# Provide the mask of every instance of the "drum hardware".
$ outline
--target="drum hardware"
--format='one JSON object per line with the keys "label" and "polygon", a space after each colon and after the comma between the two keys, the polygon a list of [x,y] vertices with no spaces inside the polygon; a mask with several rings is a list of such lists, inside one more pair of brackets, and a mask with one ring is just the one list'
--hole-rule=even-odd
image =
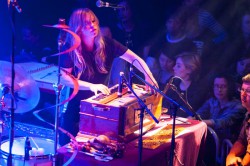
{"label": "drum hardware", "polygon": [[[55,158],[57,155],[57,151],[58,133],[58,124],[60,108],[58,105],[60,102],[61,91],[63,87],[60,82],[61,76],[60,59],[60,55],[58,58],[58,69],[57,73],[58,75],[57,79],[57,83],[53,84],[53,87],[55,91],[56,97],[56,102],[55,119],[55,123],[54,128],[55,132],[54,137],[54,152]],[[59,35],[59,37],[62,32],[62,30],[70,28],[65,24],[65,19],[59,19],[59,24],[50,26],[46,25],[45,26],[47,27],[51,27],[56,28],[60,30]],[[58,39],[58,50],[60,54],[64,41],[63,43],[62,38]]]}
{"label": "drum hardware", "polygon": [[[0,100],[1,106],[1,111],[5,111],[10,112],[10,127],[9,138],[10,142],[8,158],[8,165],[12,165],[12,149],[14,138],[14,113],[24,113],[31,110],[38,104],[40,97],[40,92],[35,81],[33,79],[22,67],[18,65],[14,65],[14,61],[12,63],[4,61],[0,61],[0,74],[1,72],[0,81],[0,90],[2,91],[1,102]],[[1,137],[2,139],[2,134]]]}
{"label": "drum hardware", "polygon": [[[57,157],[57,150],[58,134],[58,130],[59,126],[58,125],[60,110],[60,97],[61,91],[63,87],[60,82],[61,80],[61,72],[60,61],[60,57],[59,55],[65,54],[70,52],[77,48],[80,44],[81,41],[79,36],[73,32],[69,30],[69,26],[66,25],[65,20],[65,19],[60,18],[57,25],[44,25],[45,27],[49,27],[58,29],[60,30],[58,38],[58,53],[50,56],[58,56],[58,72],[57,70],[58,75],[58,79],[56,84],[53,84],[53,87],[55,91],[56,97],[56,106],[54,132],[55,130],[54,139],[54,151],[55,161]],[[62,47],[65,43],[65,32],[67,32],[72,35],[75,40],[75,44],[68,49],[64,51],[60,51],[62,50]],[[74,87],[74,92],[72,93],[76,92],[76,93],[71,95],[69,99],[71,99],[75,96],[77,92],[75,90],[77,89],[78,92],[78,85],[77,83],[77,88]]]}
{"label": "drum hardware", "polygon": [[36,82],[26,71],[24,68],[19,65],[15,64],[15,74],[14,89],[14,93],[12,97],[11,90],[11,63],[6,61],[0,61],[0,74],[1,72],[0,81],[0,89],[2,94],[1,99],[1,105],[2,109],[1,110],[5,111],[10,112],[11,106],[11,100],[14,99],[15,107],[15,113],[24,113],[29,111],[33,109],[38,104],[40,97],[40,92]]}
{"label": "drum hardware", "polygon": [[24,146],[25,152],[24,159],[27,160],[31,159],[30,158],[29,151],[32,149],[30,143],[29,137],[26,137],[25,144],[25,148]]}
{"label": "drum hardware", "polygon": [[[37,165],[50,166],[52,165],[53,151],[53,147],[54,141],[50,139],[41,138],[37,137],[29,137],[29,139],[30,143],[26,142],[27,138],[28,137],[16,137],[18,138],[14,138],[13,147],[13,165],[21,165],[30,166]],[[9,153],[9,149],[10,141],[6,140],[2,142],[1,148],[1,152],[0,165],[7,165],[7,159]],[[29,152],[28,155],[29,155],[29,159],[25,159],[26,156],[27,158],[27,154],[25,154],[25,145],[26,143],[30,144],[29,149],[32,148]]]}
{"label": "drum hardware", "polygon": [[[14,68],[15,74],[13,74],[13,68],[11,68],[10,62],[0,61],[0,74],[1,72],[0,80],[2,95],[0,103],[1,105],[1,110],[9,112],[10,110],[11,123],[10,142],[8,145],[9,149],[8,154],[9,155],[8,160],[8,164],[12,165],[12,150],[14,138],[14,130],[13,132],[14,124],[14,113],[23,113],[31,110],[38,104],[40,97],[40,92],[38,87],[35,82],[29,74],[25,72],[23,68],[17,65],[11,65],[15,67]],[[64,54],[74,49],[79,46],[77,43],[81,44],[80,43],[80,38],[75,34],[69,30],[63,29],[65,26],[56,26],[52,26],[52,27],[61,29],[74,35],[77,41],[75,45],[68,50],[59,53]],[[60,84],[56,84],[54,87],[57,94],[59,94],[62,87]],[[54,150],[56,153],[57,147],[57,135],[55,138]],[[70,95],[72,99],[77,92],[74,91],[74,95]],[[60,80],[60,72],[58,75],[58,83]],[[9,93],[9,87],[13,87]],[[60,106],[57,101],[56,107]],[[15,78],[15,82],[14,79],[11,78]],[[55,55],[61,55],[57,54]]]}

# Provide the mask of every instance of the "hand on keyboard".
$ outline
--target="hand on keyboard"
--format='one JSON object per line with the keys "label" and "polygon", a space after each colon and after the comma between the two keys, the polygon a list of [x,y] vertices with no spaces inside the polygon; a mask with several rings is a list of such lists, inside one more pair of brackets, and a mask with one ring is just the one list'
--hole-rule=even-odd
{"label": "hand on keyboard", "polygon": [[92,84],[90,88],[91,91],[95,93],[96,96],[98,92],[100,92],[104,94],[108,94],[106,95],[110,94],[110,91],[108,87],[102,84]]}

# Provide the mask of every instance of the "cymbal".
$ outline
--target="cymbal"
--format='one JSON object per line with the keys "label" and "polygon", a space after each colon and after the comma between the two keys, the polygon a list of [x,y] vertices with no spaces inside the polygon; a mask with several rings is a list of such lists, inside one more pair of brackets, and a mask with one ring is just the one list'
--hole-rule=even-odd
{"label": "cymbal", "polygon": [[44,25],[42,26],[48,27],[60,29],[69,29],[69,26],[65,24],[57,24],[53,25]]}
{"label": "cymbal", "polygon": [[[14,112],[17,113],[24,113],[29,111],[36,107],[39,101],[40,97],[40,92],[36,82],[35,81],[22,67],[16,64],[15,65],[15,70],[14,89],[14,93],[13,97],[14,101]],[[11,85],[12,77],[11,79],[12,72],[11,67],[12,69],[11,63],[6,61],[0,61],[0,94],[2,101],[0,107],[4,111],[8,111],[8,113],[11,109],[11,101],[12,97],[11,92]]]}

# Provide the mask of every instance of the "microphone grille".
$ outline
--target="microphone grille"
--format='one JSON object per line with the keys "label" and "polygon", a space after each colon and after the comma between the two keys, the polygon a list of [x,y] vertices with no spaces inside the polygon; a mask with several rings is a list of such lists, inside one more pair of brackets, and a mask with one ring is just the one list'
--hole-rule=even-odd
{"label": "microphone grille", "polygon": [[97,0],[99,1],[96,1],[96,6],[99,7],[103,7],[103,2],[101,0]]}

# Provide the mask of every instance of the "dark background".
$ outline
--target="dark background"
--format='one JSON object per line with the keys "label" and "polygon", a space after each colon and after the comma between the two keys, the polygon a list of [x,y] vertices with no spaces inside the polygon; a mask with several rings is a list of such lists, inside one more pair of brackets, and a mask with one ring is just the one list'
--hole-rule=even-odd
{"label": "dark background", "polygon": [[[13,47],[12,42],[12,38],[14,33],[15,45],[20,45],[21,27],[31,20],[37,25],[39,33],[44,39],[45,45],[53,47],[56,51],[57,45],[57,37],[59,33],[57,29],[45,27],[41,25],[52,25],[57,24],[59,18],[65,18],[67,23],[72,10],[82,7],[87,7],[93,10],[96,14],[100,21],[101,26],[113,26],[116,22],[116,11],[111,8],[100,8],[96,7],[96,0],[16,0],[22,9],[22,13],[18,13],[7,5],[7,0],[0,0],[0,60],[5,60],[9,61],[10,59]],[[182,4],[182,0],[133,0],[133,7],[135,10],[138,21],[144,21],[151,26],[149,34],[153,37],[164,25],[165,17],[169,14],[175,11],[176,8]],[[202,7],[210,11],[229,33],[233,28],[235,12],[237,9],[237,3],[239,3],[243,0],[229,0],[213,1],[203,0]],[[104,2],[116,3],[119,1],[117,0],[110,0]],[[55,96],[51,96],[50,100],[55,100]]]}

